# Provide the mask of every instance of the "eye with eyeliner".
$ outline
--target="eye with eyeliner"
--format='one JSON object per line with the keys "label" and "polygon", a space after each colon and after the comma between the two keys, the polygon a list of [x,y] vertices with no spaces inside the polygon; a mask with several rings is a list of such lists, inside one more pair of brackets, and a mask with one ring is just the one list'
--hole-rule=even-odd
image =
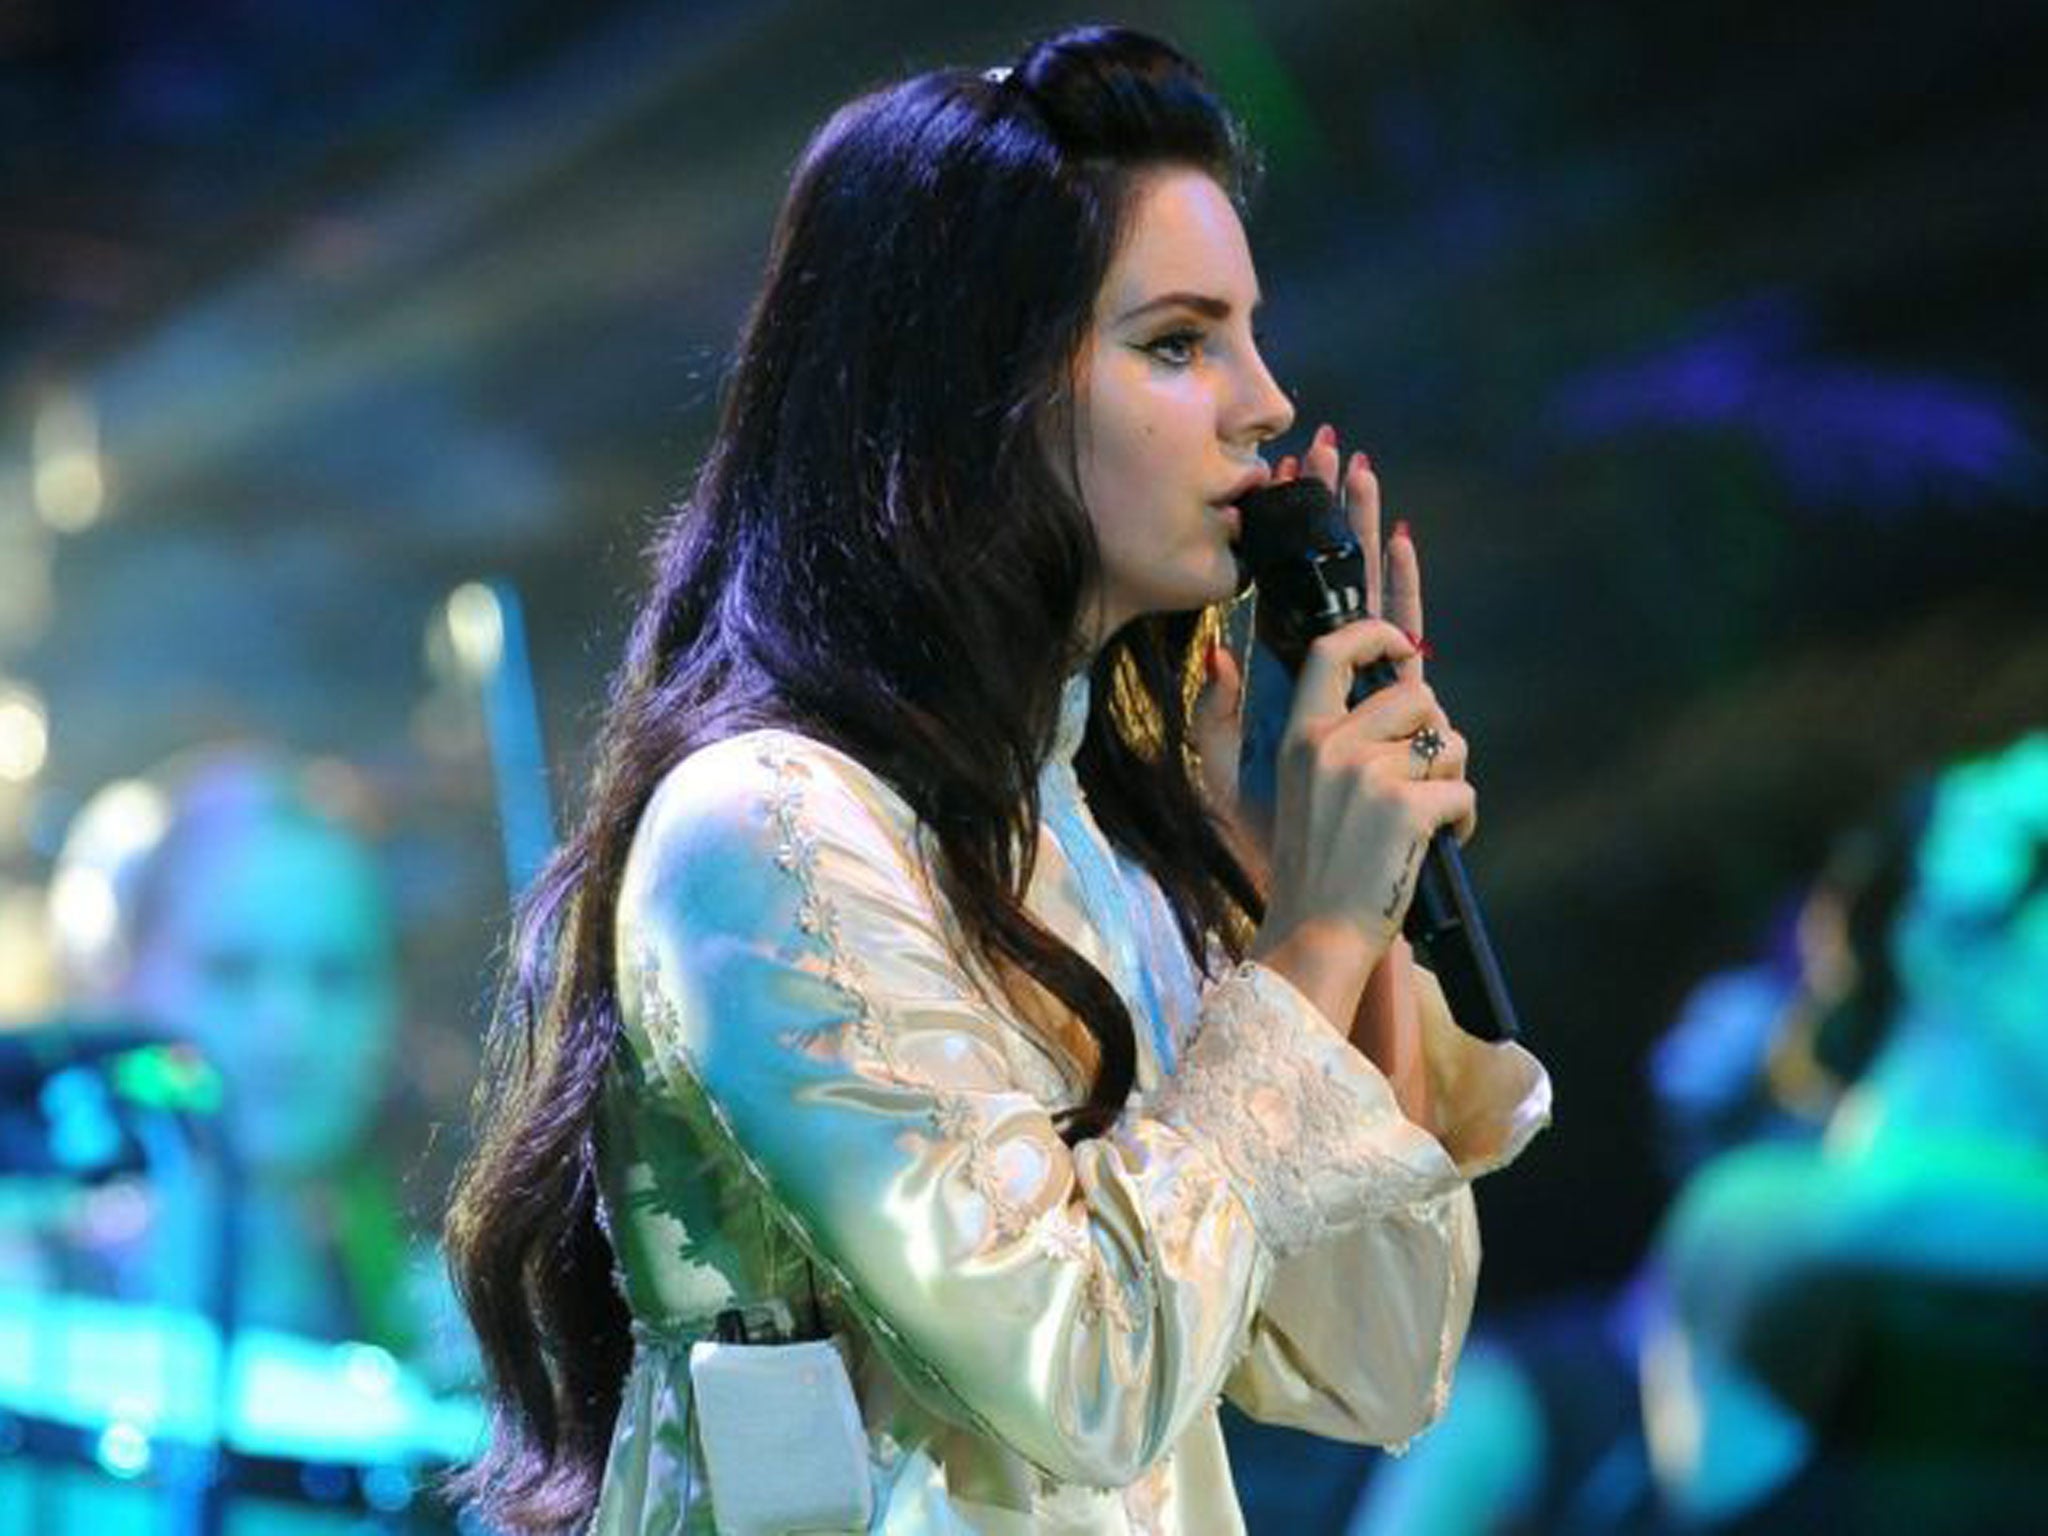
{"label": "eye with eyeliner", "polygon": [[1192,327],[1182,326],[1173,329],[1143,344],[1140,349],[1155,360],[1170,367],[1184,367],[1190,365],[1207,339],[1205,332]]}

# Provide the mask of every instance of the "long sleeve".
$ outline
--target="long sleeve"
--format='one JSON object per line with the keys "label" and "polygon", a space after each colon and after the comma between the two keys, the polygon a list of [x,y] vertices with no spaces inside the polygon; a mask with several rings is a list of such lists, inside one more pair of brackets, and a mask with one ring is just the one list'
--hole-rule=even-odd
{"label": "long sleeve", "polygon": [[[1069,1150],[1054,1131],[1045,1077],[1028,1072],[1030,1029],[962,967],[916,862],[908,808],[868,772],[832,750],[781,732],[740,736],[695,754],[669,776],[644,818],[619,896],[621,1003],[663,1092],[705,1107],[736,1157],[908,1384],[955,1422],[1005,1445],[1060,1481],[1107,1487],[1129,1483],[1209,1407],[1252,1335],[1275,1272],[1306,1247],[1427,1202],[1462,1179],[1439,1145],[1397,1115],[1384,1080],[1284,981],[1249,965],[1211,989],[1177,1077],[1103,1136]],[[1412,1282],[1399,1263],[1372,1284],[1403,1289]]]}
{"label": "long sleeve", "polygon": [[1425,1058],[1444,1136],[1413,1155],[1428,1176],[1408,1186],[1409,1199],[1276,1265],[1249,1347],[1227,1384],[1232,1401],[1257,1418],[1335,1438],[1399,1448],[1442,1414],[1472,1313],[1480,1258],[1479,1232],[1470,1180],[1511,1162],[1550,1118],[1550,1084],[1540,1064],[1519,1044],[1483,1044],[1456,1027],[1433,976],[1417,969]]}

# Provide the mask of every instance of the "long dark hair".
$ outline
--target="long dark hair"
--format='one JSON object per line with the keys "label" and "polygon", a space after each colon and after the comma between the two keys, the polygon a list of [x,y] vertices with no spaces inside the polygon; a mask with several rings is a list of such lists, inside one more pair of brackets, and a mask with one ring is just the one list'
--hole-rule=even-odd
{"label": "long dark hair", "polygon": [[[596,1203],[592,1123],[620,1029],[612,968],[615,893],[636,823],[660,778],[694,749],[743,729],[779,724],[844,749],[895,787],[936,842],[935,877],[966,938],[999,975],[1044,988],[1084,1027],[1086,1098],[1060,1115],[1069,1142],[1106,1130],[1129,1095],[1136,1060],[1132,1021],[1110,983],[1023,907],[1039,823],[1036,787],[1098,569],[1090,522],[1076,495],[1073,370],[1143,170],[1169,165],[1202,168],[1241,201],[1253,168],[1241,134],[1191,63],[1165,43],[1123,29],[1083,28],[1034,44],[1008,73],[944,69],[860,98],[838,112],[807,147],[778,220],[762,289],[744,329],[715,438],[690,495],[654,541],[651,584],[611,691],[583,819],[522,903],[479,1094],[477,1138],[446,1223],[450,1262],[491,1376],[494,1439],[457,1488],[505,1528],[541,1532],[579,1528],[593,1506],[632,1345]],[[1078,770],[1105,833],[1155,873],[1197,958],[1215,933],[1234,957],[1261,910],[1259,894],[1220,836],[1189,771],[1187,690],[1202,614],[1135,620],[1101,646]]]}

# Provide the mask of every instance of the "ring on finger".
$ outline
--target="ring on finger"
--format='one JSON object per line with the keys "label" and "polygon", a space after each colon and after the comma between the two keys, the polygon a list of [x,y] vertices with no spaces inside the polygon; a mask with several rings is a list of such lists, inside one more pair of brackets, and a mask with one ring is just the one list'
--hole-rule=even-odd
{"label": "ring on finger", "polygon": [[1410,758],[1414,771],[1413,776],[1418,780],[1429,778],[1436,762],[1446,749],[1447,744],[1443,736],[1432,727],[1424,726],[1412,734],[1409,739]]}

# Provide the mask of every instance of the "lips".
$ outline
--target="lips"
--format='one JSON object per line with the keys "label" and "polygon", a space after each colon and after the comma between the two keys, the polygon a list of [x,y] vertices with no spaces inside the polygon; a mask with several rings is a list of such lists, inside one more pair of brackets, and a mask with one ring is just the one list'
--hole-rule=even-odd
{"label": "lips", "polygon": [[1243,496],[1267,483],[1270,478],[1270,470],[1262,467],[1248,473],[1212,504],[1230,508]]}
{"label": "lips", "polygon": [[1236,503],[1239,499],[1269,482],[1271,471],[1263,467],[1249,473],[1212,505],[1219,509],[1228,540],[1233,549],[1240,543],[1242,536],[1242,515]]}

